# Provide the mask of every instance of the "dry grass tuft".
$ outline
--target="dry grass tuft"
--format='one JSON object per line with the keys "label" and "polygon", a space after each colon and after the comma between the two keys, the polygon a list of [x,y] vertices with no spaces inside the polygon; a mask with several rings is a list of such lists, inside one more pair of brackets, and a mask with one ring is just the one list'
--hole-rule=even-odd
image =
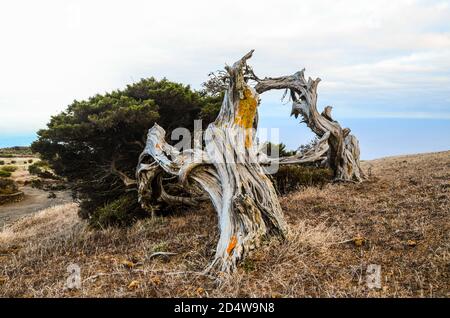
{"label": "dry grass tuft", "polygon": [[50,239],[58,235],[64,234],[70,231],[75,225],[80,223],[77,215],[78,207],[75,203],[72,203],[51,207],[21,219],[9,226],[5,226],[3,230],[0,233],[0,246],[7,246],[13,244],[22,244],[32,240],[41,240]]}
{"label": "dry grass tuft", "polygon": [[[449,297],[450,275],[450,152],[388,158],[363,163],[364,168],[372,170],[370,180],[361,184],[330,184],[321,188],[310,187],[281,198],[281,203],[290,227],[288,241],[271,240],[266,242],[240,265],[232,280],[222,276],[208,276],[201,273],[213,256],[217,237],[215,213],[209,205],[178,215],[142,221],[127,229],[90,230],[76,215],[76,205],[66,205],[45,210],[17,222],[0,232],[0,296],[13,297],[257,297]],[[382,289],[370,290],[366,283],[366,269],[369,264],[380,264],[382,269]],[[67,266],[74,263],[81,267],[82,289],[70,290],[64,288],[68,276]]]}

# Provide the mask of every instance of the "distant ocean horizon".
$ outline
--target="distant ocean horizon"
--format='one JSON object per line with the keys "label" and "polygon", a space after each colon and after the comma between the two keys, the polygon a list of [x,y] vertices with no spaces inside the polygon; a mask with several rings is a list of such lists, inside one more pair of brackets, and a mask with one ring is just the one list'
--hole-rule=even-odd
{"label": "distant ocean horizon", "polygon": [[[351,128],[353,134],[359,139],[361,150],[361,159],[367,160],[391,156],[421,153],[444,151],[450,150],[450,120],[446,119],[407,119],[387,118],[367,119],[343,118],[340,122],[342,126]],[[282,118],[266,118],[262,117],[259,122],[259,127],[268,129],[273,128],[279,128],[280,141],[287,145],[288,149],[296,150],[301,144],[307,144],[314,136],[305,124],[299,124],[299,120]],[[18,146],[30,146],[33,141],[37,139],[36,133],[9,133],[0,135],[0,148]]]}

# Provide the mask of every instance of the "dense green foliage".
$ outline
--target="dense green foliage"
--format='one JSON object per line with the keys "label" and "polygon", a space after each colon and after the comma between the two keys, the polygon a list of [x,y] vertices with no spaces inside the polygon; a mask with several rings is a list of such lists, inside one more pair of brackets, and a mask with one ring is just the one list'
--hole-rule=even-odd
{"label": "dense green foliage", "polygon": [[[112,172],[111,166],[114,160],[116,168],[133,178],[139,155],[143,149],[147,131],[156,122],[165,129],[170,141],[170,131],[181,126],[193,131],[194,120],[203,117],[205,126],[214,109],[220,109],[221,97],[210,97],[203,93],[194,91],[187,86],[165,80],[157,81],[152,77],[127,86],[126,89],[92,97],[83,101],[74,101],[64,112],[52,117],[46,128],[38,132],[38,140],[32,144],[32,150],[40,154],[50,165],[52,170],[58,175],[65,178],[71,185],[77,198],[81,200],[81,216],[87,218],[96,224],[126,224],[142,212],[136,204],[138,195],[134,189],[126,189],[120,178]],[[101,215],[108,215],[107,209],[113,217],[106,221]]]}
{"label": "dense green foliage", "polygon": [[0,168],[0,169],[4,171],[11,172],[13,172],[17,170],[18,168],[17,166],[11,165],[6,165]]}
{"label": "dense green foliage", "polygon": [[11,172],[6,171],[2,170],[0,170],[0,177],[5,178],[7,178],[11,176]]}
{"label": "dense green foliage", "polygon": [[331,170],[327,168],[320,168],[313,165],[309,166],[295,165],[288,165],[286,166],[280,166],[278,172],[272,176],[274,182],[277,190],[280,194],[285,194],[296,190],[300,187],[305,186],[312,186],[314,185],[321,186],[331,181],[333,177],[333,174]]}
{"label": "dense green foliage", "polygon": [[92,214],[90,220],[91,225],[97,228],[100,228],[110,226],[126,226],[132,224],[132,222],[139,218],[147,215],[141,208],[135,196],[130,193],[121,196],[117,199],[109,202],[103,206],[96,209]]}
{"label": "dense green foliage", "polygon": [[30,174],[38,176],[42,178],[51,179],[58,179],[58,177],[54,175],[50,168],[50,166],[48,162],[44,160],[42,160],[34,163],[27,167]]}
{"label": "dense green foliage", "polygon": [[13,172],[17,170],[17,166],[9,165],[2,165],[0,168],[0,177],[3,178],[7,178],[11,176]]}

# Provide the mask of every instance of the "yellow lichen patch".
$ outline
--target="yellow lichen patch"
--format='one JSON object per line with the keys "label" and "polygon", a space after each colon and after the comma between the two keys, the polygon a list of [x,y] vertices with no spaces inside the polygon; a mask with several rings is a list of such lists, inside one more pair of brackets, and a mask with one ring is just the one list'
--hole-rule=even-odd
{"label": "yellow lichen patch", "polygon": [[236,236],[233,235],[231,238],[230,242],[227,248],[227,252],[230,256],[235,247],[237,243],[237,239]]}
{"label": "yellow lichen patch", "polygon": [[239,101],[237,112],[235,119],[235,124],[245,129],[245,147],[248,148],[251,146],[252,142],[251,128],[253,127],[253,124],[256,113],[258,102],[252,92],[249,88],[244,88],[244,98]]}

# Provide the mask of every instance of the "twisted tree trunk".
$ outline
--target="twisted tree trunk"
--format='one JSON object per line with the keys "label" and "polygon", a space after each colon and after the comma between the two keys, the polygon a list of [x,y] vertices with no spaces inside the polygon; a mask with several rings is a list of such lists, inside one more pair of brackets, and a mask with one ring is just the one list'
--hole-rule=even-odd
{"label": "twisted tree trunk", "polygon": [[255,87],[256,91],[260,94],[269,90],[276,89],[284,89],[289,90],[293,102],[291,114],[297,118],[300,114],[307,125],[323,142],[325,138],[328,142],[328,163],[334,174],[335,181],[362,181],[364,175],[361,169],[359,159],[360,154],[359,145],[357,138],[350,134],[350,129],[346,128],[343,129],[338,122],[332,119],[331,114],[332,107],[328,105],[320,115],[317,109],[317,89],[320,79],[312,80],[310,77],[307,82],[304,76],[304,70],[303,70],[292,75],[275,78],[268,78],[260,79],[253,75],[252,77],[257,83]]}
{"label": "twisted tree trunk", "polygon": [[[327,160],[335,175],[335,180],[350,181],[361,181],[363,175],[359,162],[359,147],[357,139],[350,132],[348,128],[343,129],[331,116],[331,107],[327,106],[321,114],[317,111],[317,87],[320,79],[306,81],[303,71],[285,77],[258,79],[246,61],[252,56],[253,50],[217,76],[215,74],[205,86],[210,90],[226,90],[219,115],[214,122],[209,125],[205,132],[205,149],[196,148],[180,151],[166,142],[164,129],[156,124],[149,130],[145,148],[140,156],[136,174],[140,204],[153,214],[155,206],[161,201],[174,204],[197,205],[202,199],[198,194],[202,190],[207,192],[218,214],[220,237],[217,245],[215,258],[208,268],[229,272],[235,269],[238,261],[247,255],[253,248],[257,247],[266,236],[271,235],[284,239],[287,232],[287,228],[274,187],[265,174],[267,165],[304,163],[320,160],[327,154]],[[269,158],[258,150],[255,141],[255,128],[257,124],[257,110],[260,94],[272,89],[284,89],[290,93],[293,102],[292,113],[297,118],[300,114],[304,121],[320,138],[315,147],[305,153],[283,158]],[[168,194],[164,189],[162,179],[164,172],[177,177],[186,190],[190,190],[194,197],[181,197]],[[113,161],[112,170],[130,184],[134,180],[129,180],[115,169]],[[251,80],[257,82],[254,88],[247,83]]]}
{"label": "twisted tree trunk", "polygon": [[[257,109],[259,102],[258,93],[248,85],[244,77],[247,66],[246,62],[252,55],[252,51],[230,67],[226,67],[228,83],[220,113],[215,121],[209,125],[205,132],[205,150],[198,149],[179,151],[164,141],[165,131],[157,125],[149,130],[146,147],[140,157],[137,173],[137,178],[139,189],[139,199],[143,207],[151,209],[151,201],[161,195],[161,185],[158,179],[163,170],[178,177],[188,187],[200,187],[207,192],[218,214],[220,237],[217,245],[215,258],[208,269],[216,268],[222,271],[231,272],[236,268],[237,262],[248,254],[253,248],[257,247],[266,236],[273,235],[282,239],[286,236],[287,228],[275,190],[259,163],[253,127],[257,116]],[[149,157],[154,158],[152,162],[146,163]]]}

